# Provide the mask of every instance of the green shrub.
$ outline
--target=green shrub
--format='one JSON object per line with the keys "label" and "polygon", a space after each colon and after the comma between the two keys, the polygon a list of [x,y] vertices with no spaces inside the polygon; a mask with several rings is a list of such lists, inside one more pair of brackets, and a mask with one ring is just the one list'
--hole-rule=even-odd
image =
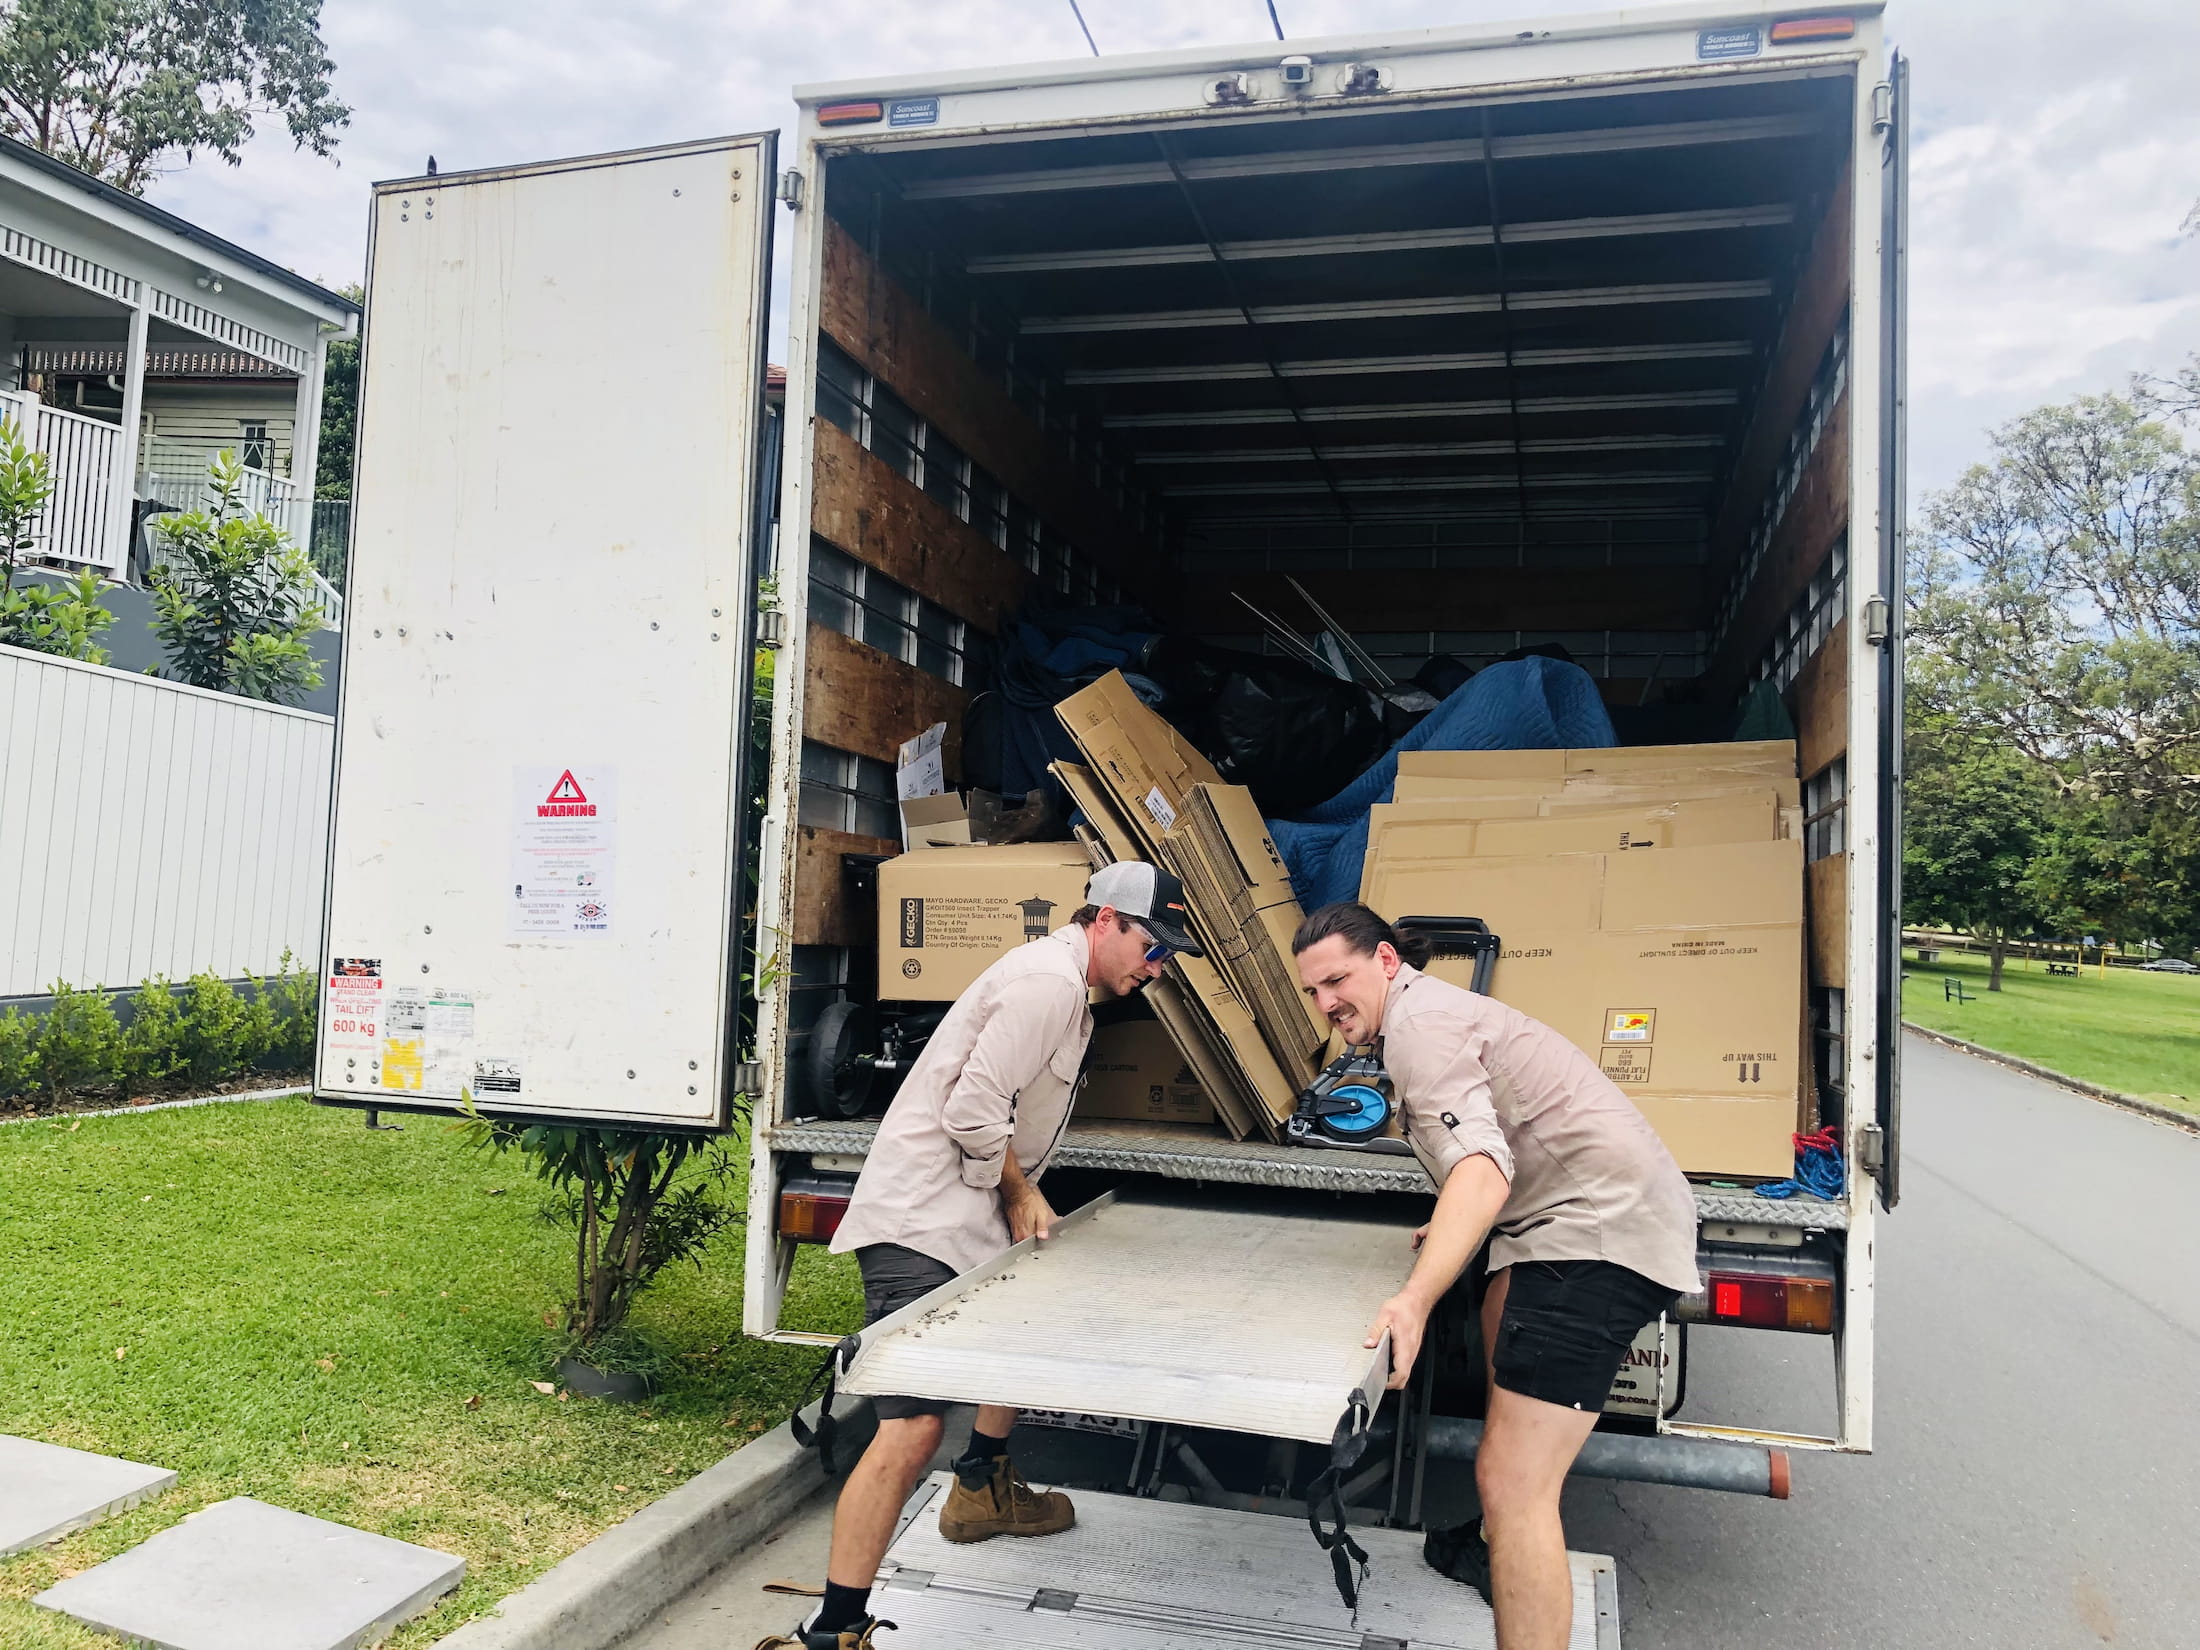
{"label": "green shrub", "polygon": [[55,1003],[36,1033],[33,1056],[40,1087],[50,1096],[77,1094],[110,1088],[120,1075],[123,1037],[119,1023],[107,996],[97,991],[74,991],[64,982],[55,982]]}
{"label": "green shrub", "polygon": [[135,1095],[152,1092],[170,1083],[187,1065],[185,1017],[166,978],[157,974],[143,981],[134,996],[134,1017],[122,1038],[121,1073],[126,1092]]}
{"label": "green shrub", "polygon": [[271,1030],[266,1047],[266,1064],[270,1070],[286,1073],[310,1071],[317,1030],[319,974],[299,966],[293,954],[286,947],[276,977],[258,983],[259,1000],[270,1005],[272,1012]]}
{"label": "green shrub", "polygon": [[203,971],[189,978],[182,1006],[184,1070],[191,1083],[201,1086],[219,1085],[249,1067],[263,1051],[265,1044],[255,1040],[260,1034],[248,1006],[224,980]]}
{"label": "green shrub", "polygon": [[0,1099],[27,1094],[37,1083],[34,1046],[37,1021],[24,1017],[12,1006],[0,1014]]}

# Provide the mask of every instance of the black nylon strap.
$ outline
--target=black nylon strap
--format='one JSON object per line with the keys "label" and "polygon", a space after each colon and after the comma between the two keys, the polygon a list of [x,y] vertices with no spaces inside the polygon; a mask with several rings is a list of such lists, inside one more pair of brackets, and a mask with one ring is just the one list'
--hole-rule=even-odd
{"label": "black nylon strap", "polygon": [[[1369,1408],[1364,1398],[1356,1394],[1333,1434],[1330,1464],[1308,1485],[1307,1503],[1309,1527],[1318,1545],[1329,1555],[1339,1596],[1348,1609],[1357,1610],[1360,1586],[1368,1572],[1368,1554],[1348,1531],[1343,1491],[1344,1475],[1355,1467],[1367,1448]],[[1324,1528],[1325,1510],[1331,1523]]]}
{"label": "black nylon strap", "polygon": [[[837,1377],[859,1348],[861,1338],[849,1335],[828,1352],[797,1401],[789,1421],[790,1429],[799,1447],[817,1449],[824,1472],[830,1477],[838,1471],[833,1450],[838,1424],[834,1412]],[[822,1388],[817,1421],[814,1427],[804,1422],[800,1411],[821,1384]]]}

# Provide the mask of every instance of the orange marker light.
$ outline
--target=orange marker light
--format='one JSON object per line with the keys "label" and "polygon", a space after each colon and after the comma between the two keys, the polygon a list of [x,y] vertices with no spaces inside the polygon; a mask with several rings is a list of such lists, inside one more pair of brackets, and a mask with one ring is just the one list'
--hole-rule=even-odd
{"label": "orange marker light", "polygon": [[876,101],[864,101],[820,106],[816,113],[817,122],[822,126],[831,126],[873,123],[883,120],[885,112],[883,103]]}
{"label": "orange marker light", "polygon": [[1856,27],[1855,18],[1844,15],[1795,18],[1775,22],[1770,29],[1770,43],[1777,45],[1824,39],[1842,39],[1854,37]]}

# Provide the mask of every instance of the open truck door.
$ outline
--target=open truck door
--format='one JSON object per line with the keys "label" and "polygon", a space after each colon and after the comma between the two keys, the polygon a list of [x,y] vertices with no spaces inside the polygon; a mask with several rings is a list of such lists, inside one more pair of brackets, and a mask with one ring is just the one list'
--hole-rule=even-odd
{"label": "open truck door", "polygon": [[355,505],[337,742],[314,1095],[336,1103],[707,1129],[728,1121],[738,1082],[749,699],[759,526],[757,498],[776,133],[387,184],[374,190]]}
{"label": "open truck door", "polygon": [[1879,791],[1877,920],[1880,924],[1875,1108],[1876,1148],[1865,1160],[1877,1176],[1882,1205],[1891,1209],[1899,1200],[1900,1069],[1902,1046],[1902,845],[1904,753],[1904,660],[1906,621],[1906,304],[1908,125],[1908,62],[1898,51],[1892,54],[1875,119],[1882,139],[1881,234],[1881,338],[1879,589],[1887,600],[1878,660],[1880,733],[1888,769]]}

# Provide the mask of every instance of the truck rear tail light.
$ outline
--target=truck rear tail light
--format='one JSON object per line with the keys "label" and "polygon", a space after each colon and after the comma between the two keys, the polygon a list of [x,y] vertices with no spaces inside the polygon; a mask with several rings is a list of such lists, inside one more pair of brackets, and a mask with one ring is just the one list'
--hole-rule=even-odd
{"label": "truck rear tail light", "polygon": [[1853,37],[1856,27],[1855,18],[1845,15],[1821,15],[1775,21],[1770,30],[1770,43],[1777,45],[1824,39],[1843,39]]}
{"label": "truck rear tail light", "polygon": [[1833,1327],[1833,1286],[1829,1280],[1810,1278],[1714,1275],[1709,1278],[1710,1323],[1830,1334]]}
{"label": "truck rear tail light", "polygon": [[797,1242],[830,1243],[848,1209],[855,1182],[852,1177],[826,1176],[799,1176],[788,1179],[782,1186],[778,1203],[777,1233],[781,1238]]}
{"label": "truck rear tail light", "polygon": [[1818,1253],[1794,1249],[1770,1252],[1719,1246],[1699,1249],[1698,1267],[1705,1280],[1704,1292],[1681,1297],[1670,1314],[1675,1321],[1813,1333],[1832,1333],[1835,1324],[1840,1277],[1833,1261]]}
{"label": "truck rear tail light", "polygon": [[884,119],[885,109],[881,101],[859,101],[821,106],[816,110],[816,121],[821,126],[831,126],[874,123]]}

